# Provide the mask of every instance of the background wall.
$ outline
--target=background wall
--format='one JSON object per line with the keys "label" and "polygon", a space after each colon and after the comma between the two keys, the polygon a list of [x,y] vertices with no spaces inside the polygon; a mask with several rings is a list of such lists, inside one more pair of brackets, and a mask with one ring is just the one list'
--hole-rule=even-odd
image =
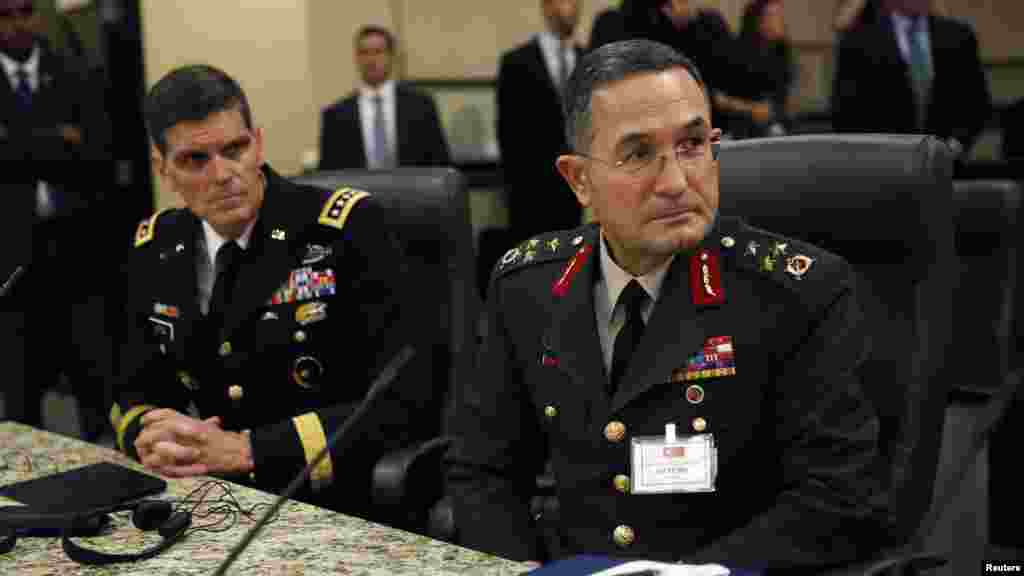
{"label": "background wall", "polygon": [[[493,78],[500,53],[524,41],[541,28],[540,0],[485,0],[471,3],[464,0],[380,0],[373,2],[318,0],[180,0],[143,2],[143,27],[147,83],[151,84],[174,66],[188,62],[207,62],[224,68],[239,80],[251,98],[256,119],[267,131],[267,154],[272,165],[284,174],[302,170],[303,160],[313,162],[317,146],[320,109],[353,90],[357,78],[352,56],[352,36],[359,26],[370,23],[385,25],[398,33],[400,51],[399,72],[407,79]],[[834,0],[785,0],[785,13],[791,37],[800,44],[798,97],[803,108],[821,108],[827,101],[831,78]],[[979,34],[982,58],[992,63],[1024,58],[1024,3],[1019,0],[936,0],[936,9],[971,23]],[[583,0],[578,40],[586,43],[595,14],[618,2]],[[994,94],[1024,96],[1024,83],[1018,79],[1019,73],[1001,74],[993,79]],[[717,7],[735,27],[746,0],[704,0],[702,4]],[[159,206],[175,201],[158,193]]]}

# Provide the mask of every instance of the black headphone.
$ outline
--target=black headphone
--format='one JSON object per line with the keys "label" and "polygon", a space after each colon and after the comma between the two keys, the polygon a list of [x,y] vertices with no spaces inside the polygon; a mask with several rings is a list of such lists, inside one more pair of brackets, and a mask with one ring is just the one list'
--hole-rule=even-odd
{"label": "black headphone", "polygon": [[[182,510],[175,511],[172,502],[155,500],[144,500],[133,504],[108,509],[98,515],[94,513],[75,517],[64,528],[61,534],[62,546],[68,557],[77,562],[88,565],[102,565],[143,560],[154,557],[170,547],[184,536],[192,521],[192,513]],[[162,537],[160,542],[139,552],[114,554],[99,551],[83,547],[72,540],[72,536],[87,535],[75,531],[76,527],[90,529],[90,522],[95,522],[98,517],[100,524],[97,534],[109,520],[107,514],[121,511],[132,511],[132,525],[143,531],[156,530]]]}
{"label": "black headphone", "polygon": [[[0,554],[10,552],[16,544],[18,531],[55,532],[61,537],[63,548],[71,559],[84,564],[99,565],[150,558],[167,549],[182,536],[191,523],[191,513],[186,511],[174,512],[172,502],[152,500],[145,500],[134,503],[105,508],[92,512],[69,515],[65,512],[42,512],[21,506],[4,507],[0,528]],[[72,541],[72,537],[100,535],[110,523],[109,513],[132,511],[132,524],[144,531],[157,530],[164,539],[155,546],[134,554],[107,554],[84,548]]]}

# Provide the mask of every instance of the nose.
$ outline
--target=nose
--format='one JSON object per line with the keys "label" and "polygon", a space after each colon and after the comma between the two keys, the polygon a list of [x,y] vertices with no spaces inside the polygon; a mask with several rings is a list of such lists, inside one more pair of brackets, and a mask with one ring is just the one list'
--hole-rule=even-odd
{"label": "nose", "polygon": [[211,161],[212,169],[212,174],[216,182],[223,184],[230,180],[234,176],[234,171],[231,162],[219,155],[215,155]]}
{"label": "nose", "polygon": [[689,188],[688,180],[686,169],[676,156],[676,152],[663,153],[659,158],[659,163],[654,190],[655,194],[665,196],[679,196],[686,193]]}

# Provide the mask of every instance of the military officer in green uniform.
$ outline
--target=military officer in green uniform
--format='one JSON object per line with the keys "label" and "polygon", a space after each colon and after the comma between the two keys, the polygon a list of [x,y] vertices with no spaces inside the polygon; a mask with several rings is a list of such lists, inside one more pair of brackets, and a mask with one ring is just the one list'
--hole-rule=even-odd
{"label": "military officer in green uniform", "polygon": [[[753,228],[738,220],[718,215],[718,130],[712,128],[707,95],[698,71],[687,59],[662,44],[641,40],[606,45],[586,56],[571,77],[567,100],[570,139],[576,153],[557,158],[558,168],[582,205],[592,209],[596,224],[535,237],[506,253],[493,271],[479,377],[460,386],[448,425],[458,440],[448,456],[446,481],[460,544],[516,559],[539,559],[538,522],[553,526],[554,557],[578,554],[643,557],[663,561],[712,562],[762,569],[823,565],[851,560],[879,516],[873,499],[879,421],[862,392],[857,372],[870,343],[856,300],[851,267],[840,258],[809,245]],[[548,460],[556,481],[559,510],[556,518],[531,518],[527,503]]]}
{"label": "military officer in green uniform", "polygon": [[[362,401],[371,382],[401,347],[409,329],[402,311],[403,262],[388,213],[366,191],[343,189],[332,192],[290,184],[264,163],[264,132],[254,125],[244,92],[228,74],[208,66],[189,66],[170,72],[150,90],[145,105],[154,165],[164,184],[179,194],[186,207],[161,211],[137,225],[132,260],[126,265],[124,327],[112,419],[118,447],[154,471],[169,477],[214,474],[235,477],[272,491],[280,491],[324,446],[328,437]],[[312,471],[300,495],[319,504],[355,513],[367,513],[372,465],[382,455],[410,441],[416,390],[430,387],[402,385],[401,375],[353,430]]]}

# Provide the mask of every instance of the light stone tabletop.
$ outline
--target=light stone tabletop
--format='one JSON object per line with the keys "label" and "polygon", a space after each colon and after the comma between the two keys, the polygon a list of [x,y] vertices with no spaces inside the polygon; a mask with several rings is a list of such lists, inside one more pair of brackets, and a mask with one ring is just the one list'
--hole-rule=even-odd
{"label": "light stone tabletop", "polygon": [[[438,575],[457,574],[512,575],[526,573],[528,566],[292,500],[282,507],[277,520],[267,525],[231,567],[229,574],[261,576],[294,576],[318,574],[375,575]],[[134,574],[150,576],[211,574],[254,522],[240,516],[235,526],[225,532],[194,532],[154,559],[99,567],[82,566],[66,557],[59,538],[20,537],[11,553],[0,555],[0,574],[21,576]],[[0,486],[106,460],[144,472],[142,467],[114,450],[8,421],[0,422]],[[97,537],[76,539],[81,545],[112,553],[136,552],[161,540],[157,532],[142,532],[131,524],[130,513],[116,513],[108,533]],[[231,483],[234,496],[243,507],[274,501],[272,494]],[[182,498],[208,478],[167,479],[168,491],[153,498]],[[12,503],[1,498],[0,504]]]}

